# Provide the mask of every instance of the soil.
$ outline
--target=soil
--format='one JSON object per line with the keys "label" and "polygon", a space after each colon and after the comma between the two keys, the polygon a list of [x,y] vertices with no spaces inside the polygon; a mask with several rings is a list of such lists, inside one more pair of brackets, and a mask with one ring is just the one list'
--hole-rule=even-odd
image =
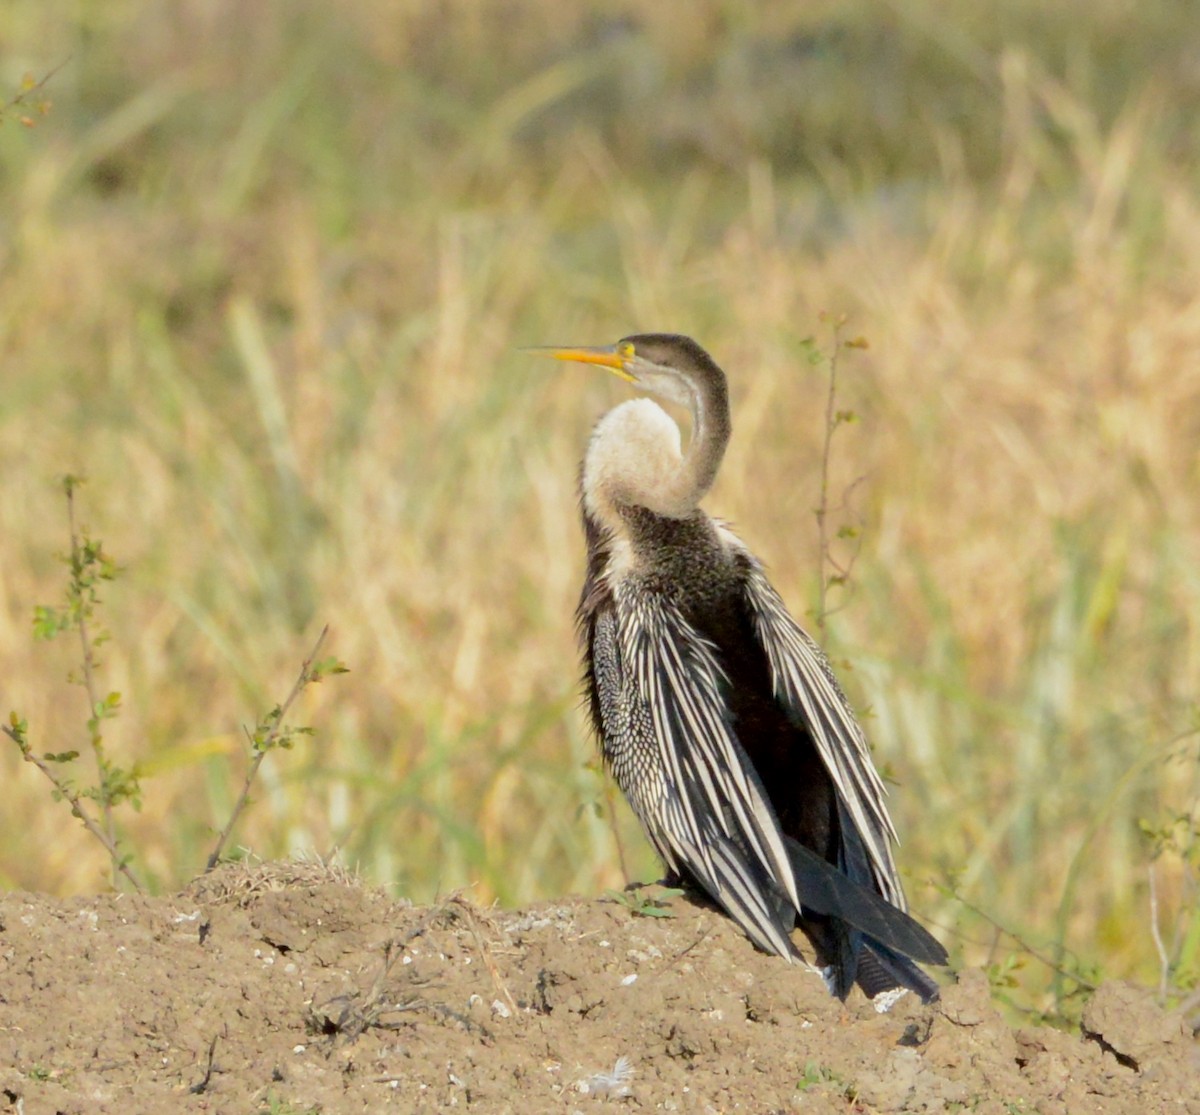
{"label": "soil", "polygon": [[987,982],[979,971],[962,972],[931,1007],[906,994],[885,1014],[859,996],[844,1005],[830,998],[816,973],[757,952],[726,918],[682,895],[651,907],[656,888],[629,892],[628,901],[570,899],[516,911],[478,908],[459,896],[425,909],[396,902],[319,863],[224,866],[173,897],[110,895],[65,899],[15,892],[0,898],[0,1113],[269,1112],[597,1112],[609,1107],[684,1112],[984,1112],[1200,1114],[1200,1048],[1180,1017],[1157,1008],[1150,994],[1125,983],[1105,983],[1085,1008],[1083,1034],[1009,1027],[990,1000]]}

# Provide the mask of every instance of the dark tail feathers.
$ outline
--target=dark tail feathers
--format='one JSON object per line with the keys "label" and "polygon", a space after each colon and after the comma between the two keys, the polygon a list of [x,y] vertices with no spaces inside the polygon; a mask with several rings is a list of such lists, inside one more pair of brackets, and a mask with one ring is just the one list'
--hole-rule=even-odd
{"label": "dark tail feathers", "polygon": [[843,999],[855,981],[869,997],[902,986],[916,992],[926,1004],[938,997],[937,984],[914,963],[945,964],[949,958],[943,946],[919,923],[866,886],[856,882],[808,848],[784,836],[805,915],[817,914],[809,928],[824,962],[832,969],[827,979],[834,994]]}

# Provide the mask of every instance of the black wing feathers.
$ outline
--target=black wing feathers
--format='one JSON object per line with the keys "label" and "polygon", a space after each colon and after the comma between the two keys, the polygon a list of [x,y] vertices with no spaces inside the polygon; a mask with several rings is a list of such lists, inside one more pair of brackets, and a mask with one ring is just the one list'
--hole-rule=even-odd
{"label": "black wing feathers", "polygon": [[941,964],[946,962],[946,951],[934,937],[911,917],[902,913],[872,890],[854,881],[835,867],[799,843],[784,836],[796,877],[804,908],[825,915],[831,915],[860,930],[876,943],[925,963]]}

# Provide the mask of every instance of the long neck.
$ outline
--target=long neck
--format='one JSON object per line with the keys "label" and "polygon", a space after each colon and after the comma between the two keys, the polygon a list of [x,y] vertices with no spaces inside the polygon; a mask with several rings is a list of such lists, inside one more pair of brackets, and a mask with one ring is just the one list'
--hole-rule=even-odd
{"label": "long neck", "polygon": [[723,373],[714,367],[713,373],[702,377],[699,382],[690,383],[692,430],[689,446],[668,494],[677,500],[683,511],[694,509],[714,483],[731,435],[731,420],[727,388]]}
{"label": "long neck", "polygon": [[710,488],[719,469],[731,429],[727,391],[721,374],[714,366],[715,375],[703,377],[699,383],[660,394],[688,408],[692,416],[692,435],[686,453],[681,452],[679,427],[657,403],[645,397],[622,404],[605,415],[595,428],[584,463],[581,487],[585,511],[613,530],[621,530],[623,508],[642,508],[666,518],[684,518],[690,515]]}

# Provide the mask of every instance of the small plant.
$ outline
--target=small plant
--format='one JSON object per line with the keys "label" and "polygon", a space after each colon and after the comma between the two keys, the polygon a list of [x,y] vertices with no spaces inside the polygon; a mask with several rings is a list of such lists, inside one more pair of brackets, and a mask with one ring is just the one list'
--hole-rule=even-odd
{"label": "small plant", "polygon": [[[819,642],[823,643],[827,618],[845,605],[829,607],[829,594],[832,589],[845,589],[861,549],[861,519],[852,514],[851,497],[863,478],[859,477],[846,487],[836,505],[831,505],[829,489],[833,437],[840,426],[859,421],[855,411],[837,408],[837,380],[842,350],[866,350],[870,345],[863,336],[844,340],[843,332],[847,319],[845,314],[833,316],[822,310],[818,319],[831,329],[830,349],[825,353],[815,337],[810,336],[801,342],[811,366],[827,365],[828,379],[823,429],[822,453],[818,505],[813,511],[817,522],[820,571],[817,608],[814,614]],[[848,558],[840,559],[834,556],[833,540],[853,543]],[[835,516],[851,517],[856,521],[843,521],[835,530],[832,521]]]}
{"label": "small plant", "polygon": [[[68,682],[82,686],[87,696],[86,744],[95,763],[96,777],[94,784],[78,787],[71,773],[80,749],[35,752],[27,720],[14,710],[2,729],[17,746],[24,760],[36,766],[52,784],[54,800],[65,800],[87,831],[107,849],[112,865],[114,886],[119,874],[139,894],[145,889],[130,867],[130,856],[121,852],[113,810],[126,802],[139,809],[142,797],[141,770],[137,764],[125,769],[112,762],[103,729],[121,713],[121,693],[100,691],[97,649],[111,638],[99,620],[100,586],[116,579],[121,569],[87,529],[76,524],[75,494],[85,479],[69,474],[61,480],[67,503],[70,549],[60,557],[68,572],[66,599],[62,605],[37,605],[33,616],[34,637],[48,640],[70,631],[78,632],[82,668],[68,674]],[[274,749],[290,749],[299,735],[312,735],[312,728],[285,724],[287,712],[305,687],[348,669],[335,657],[317,658],[329,631],[327,626],[320,634],[287,698],[259,719],[253,731],[247,729],[252,757],[240,794],[205,866],[210,871],[218,862],[233,827],[248,804],[250,788],[266,755]]]}
{"label": "small plant", "polygon": [[673,917],[675,912],[666,905],[669,901],[684,894],[682,889],[664,887],[651,894],[639,887],[623,891],[607,890],[603,896],[625,907],[636,916],[659,918]]}
{"label": "small plant", "polygon": [[1026,969],[1026,954],[1020,951],[1002,953],[986,964],[985,971],[991,991],[1007,1001],[1009,996],[1005,993],[1020,988],[1019,973]]}
{"label": "small plant", "polygon": [[[1021,1012],[1035,1025],[1073,1026],[1077,1023],[1081,1002],[1098,988],[1102,976],[1096,965],[1059,945],[1052,950],[1035,946],[1024,937],[1001,923],[984,910],[967,899],[958,887],[956,879],[951,877],[936,888],[944,895],[953,899],[967,911],[987,924],[995,934],[992,957],[984,966],[993,995],[1013,1010]],[[1056,990],[1052,1009],[1045,1011],[1032,1008],[1018,1000],[1015,993],[1023,986],[1020,976],[1030,958],[1053,973]],[[1007,939],[1015,945],[1014,951],[1000,952],[1001,939]]]}
{"label": "small plant", "polygon": [[319,1115],[322,1110],[320,1105],[301,1107],[295,1105],[278,1095],[273,1088],[269,1090],[257,1109],[257,1115]]}
{"label": "small plant", "polygon": [[798,1091],[804,1091],[818,1084],[827,1082],[830,1078],[829,1070],[812,1061],[807,1061],[804,1070],[796,1085]]}
{"label": "small plant", "polygon": [[[52,782],[54,800],[67,800],[72,812],[105,847],[111,859],[114,883],[119,873],[139,892],[144,890],[119,847],[112,810],[126,801],[139,809],[141,801],[140,772],[136,766],[127,770],[116,765],[109,756],[102,727],[120,714],[121,694],[113,690],[102,695],[98,687],[99,662],[95,652],[111,637],[98,620],[100,585],[115,580],[120,571],[99,540],[92,539],[87,528],[77,526],[74,494],[85,481],[81,476],[65,475],[61,482],[67,504],[70,550],[59,557],[68,570],[66,598],[61,606],[39,605],[34,608],[33,626],[35,638],[49,640],[69,631],[78,632],[82,669],[68,673],[68,682],[82,686],[87,696],[89,715],[86,721],[87,743],[96,767],[96,783],[79,789],[66,771],[81,754],[77,748],[37,755],[31,746],[27,721],[14,711],[3,731],[16,743],[24,759],[34,764]],[[94,818],[84,802],[90,801],[99,809],[100,819]]]}
{"label": "small plant", "polygon": [[67,64],[68,58],[39,79],[32,73],[26,73],[21,80],[19,91],[8,100],[0,105],[0,125],[4,122],[8,115],[15,110],[20,110],[19,121],[24,127],[33,128],[37,126],[38,119],[48,115],[52,107],[52,102],[44,94],[45,88],[53,77]]}
{"label": "small plant", "polygon": [[317,659],[328,632],[328,625],[321,632],[310,653],[303,663],[298,677],[286,699],[261,718],[252,733],[247,729],[252,758],[239,796],[206,864],[205,870],[209,871],[216,866],[234,825],[248,803],[250,789],[261,765],[269,752],[276,749],[291,750],[298,735],[313,735],[313,728],[285,725],[284,719],[293,702],[308,685],[320,682],[326,677],[348,672],[347,666],[334,657]]}
{"label": "small plant", "polygon": [[[1173,1001],[1181,1003],[1185,1015],[1190,1015],[1200,1004],[1200,849],[1200,811],[1193,809],[1171,814],[1156,823],[1140,818],[1139,828],[1150,846],[1150,862],[1148,868],[1150,911],[1150,931],[1159,960],[1159,1001],[1165,1005]],[[1159,861],[1165,857],[1175,859],[1181,879],[1181,897],[1165,934],[1159,894]]]}
{"label": "small plant", "polygon": [[796,1083],[796,1091],[805,1092],[812,1087],[826,1086],[853,1103],[858,1094],[858,1089],[853,1084],[849,1084],[837,1073],[823,1065],[817,1065],[817,1061],[804,1061],[804,1073]]}

